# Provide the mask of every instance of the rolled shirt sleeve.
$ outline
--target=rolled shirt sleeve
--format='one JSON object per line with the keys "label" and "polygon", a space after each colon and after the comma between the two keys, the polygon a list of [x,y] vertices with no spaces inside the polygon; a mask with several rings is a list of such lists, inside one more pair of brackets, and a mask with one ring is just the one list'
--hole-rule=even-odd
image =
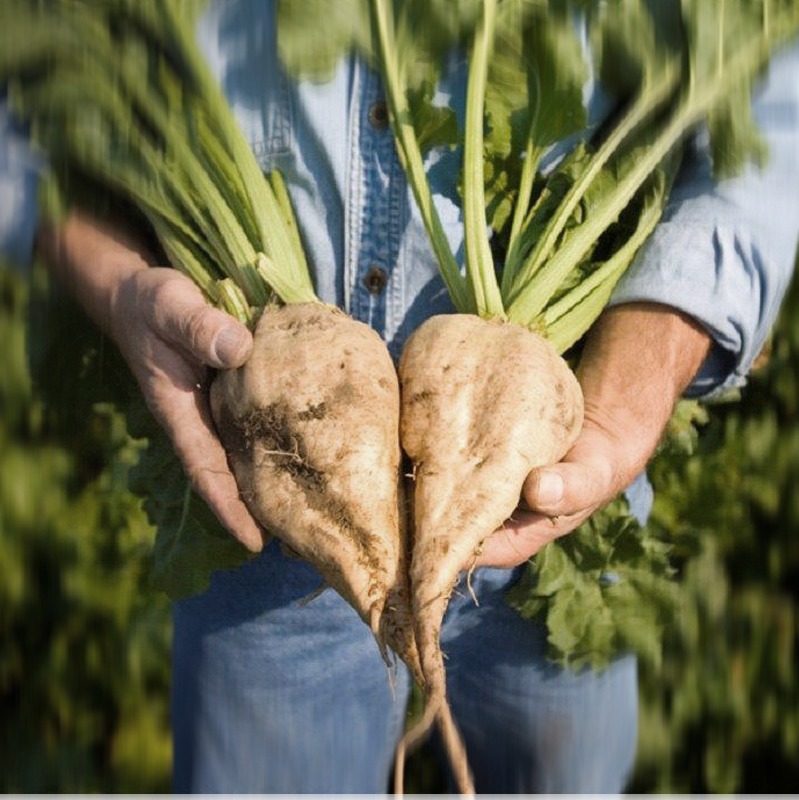
{"label": "rolled shirt sleeve", "polygon": [[663,219],[614,291],[611,306],[641,300],[673,306],[698,320],[712,335],[716,345],[692,385],[690,394],[704,395],[743,384],[746,375],[767,338],[792,275],[799,237],[799,41],[775,55],[753,99],[753,113],[769,150],[763,166],[749,165],[738,177],[716,181],[712,176],[706,131],[697,135],[689,150]]}
{"label": "rolled shirt sleeve", "polygon": [[34,240],[38,219],[37,195],[41,161],[33,152],[25,135],[9,114],[6,107],[0,98],[0,261],[22,269],[28,268],[32,260]]}

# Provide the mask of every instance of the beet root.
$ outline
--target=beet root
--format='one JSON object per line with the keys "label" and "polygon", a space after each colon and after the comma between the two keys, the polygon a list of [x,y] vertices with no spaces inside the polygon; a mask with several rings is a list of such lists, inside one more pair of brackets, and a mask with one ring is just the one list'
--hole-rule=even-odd
{"label": "beet root", "polygon": [[512,515],[519,503],[523,482],[533,469],[559,461],[573,443],[582,425],[583,397],[575,376],[549,342],[526,328],[495,320],[487,321],[473,315],[454,314],[429,318],[407,341],[399,365],[401,392],[401,443],[413,463],[414,487],[413,510],[414,524],[410,572],[412,612],[430,718],[436,715],[463,791],[471,789],[464,749],[453,723],[446,698],[445,668],[439,640],[443,617],[460,572],[473,563],[484,541]]}
{"label": "beet root", "polygon": [[219,373],[211,388],[212,413],[243,498],[257,521],[295,554],[315,565],[326,584],[342,594],[371,629],[386,660],[390,647],[418,674],[419,670],[410,617],[407,580],[406,529],[400,478],[399,395],[396,371],[383,341],[373,330],[336,309],[317,303],[267,307],[256,325],[253,354],[244,367]]}

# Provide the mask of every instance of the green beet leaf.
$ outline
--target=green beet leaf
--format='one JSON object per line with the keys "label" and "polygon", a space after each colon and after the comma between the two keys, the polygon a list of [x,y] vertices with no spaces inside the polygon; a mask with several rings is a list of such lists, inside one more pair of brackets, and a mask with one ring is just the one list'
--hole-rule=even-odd
{"label": "green beet leaf", "polygon": [[595,514],[575,532],[546,546],[527,566],[521,580],[508,592],[508,601],[524,618],[535,619],[546,625],[551,660],[577,668],[588,665],[600,669],[621,653],[633,652],[649,664],[660,664],[662,629],[672,617],[677,604],[678,587],[673,578],[668,546],[639,525],[629,514],[624,500],[619,499]]}

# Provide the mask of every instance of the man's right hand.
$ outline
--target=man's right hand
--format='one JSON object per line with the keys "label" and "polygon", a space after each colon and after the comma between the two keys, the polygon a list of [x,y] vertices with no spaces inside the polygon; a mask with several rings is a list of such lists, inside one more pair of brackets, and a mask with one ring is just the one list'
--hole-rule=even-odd
{"label": "man's right hand", "polygon": [[148,260],[134,246],[116,233],[82,216],[72,215],[61,227],[43,230],[38,241],[40,250],[56,277],[65,284],[94,321],[115,341],[137,381],[149,409],[168,434],[195,490],[201,495],[228,531],[253,553],[263,549],[264,534],[241,499],[224,450],[216,434],[208,400],[210,370],[240,367],[248,358],[252,348],[252,337],[248,329],[234,318],[209,305],[192,280],[171,268],[149,266]]}

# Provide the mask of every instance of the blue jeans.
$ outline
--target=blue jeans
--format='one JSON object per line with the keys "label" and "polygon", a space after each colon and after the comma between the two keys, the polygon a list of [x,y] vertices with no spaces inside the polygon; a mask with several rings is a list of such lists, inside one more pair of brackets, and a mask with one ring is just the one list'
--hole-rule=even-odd
{"label": "blue jeans", "polygon": [[[402,733],[410,685],[404,668],[390,676],[368,628],[331,589],[314,597],[320,578],[309,565],[283,555],[274,541],[262,555],[235,571],[218,573],[207,593],[175,603],[173,661],[174,790],[178,792],[285,793],[386,793],[397,740]],[[621,793],[634,761],[637,723],[636,663],[633,657],[624,657],[602,672],[561,670],[545,660],[544,629],[520,617],[504,602],[504,592],[519,573],[484,568],[475,572],[471,583],[480,605],[476,607],[465,587],[453,596],[441,639],[447,658],[450,700],[469,753],[477,789],[482,792]]]}

